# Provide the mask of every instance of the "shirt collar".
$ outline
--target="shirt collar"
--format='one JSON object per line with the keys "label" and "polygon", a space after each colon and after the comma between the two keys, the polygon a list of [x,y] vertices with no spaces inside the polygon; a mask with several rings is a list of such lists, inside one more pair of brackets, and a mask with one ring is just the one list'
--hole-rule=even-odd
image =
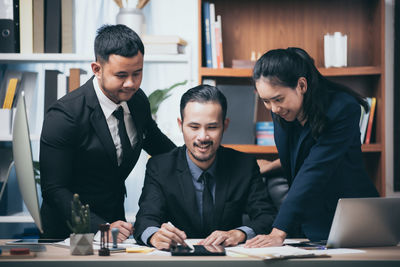
{"label": "shirt collar", "polygon": [[[186,157],[189,169],[194,179],[198,182],[198,181],[200,177],[203,172],[203,170],[194,163],[189,156],[189,152],[190,153],[186,147]],[[213,177],[216,177],[216,172],[217,158],[217,156],[211,165],[206,171]]]}
{"label": "shirt collar", "polygon": [[124,113],[130,113],[128,106],[126,102],[127,101],[123,101],[118,104],[115,103],[106,96],[100,88],[97,77],[96,79],[95,77],[93,80],[93,85],[98,99],[101,107],[103,111],[105,118],[108,119],[116,109],[120,106],[122,106],[124,110]]}

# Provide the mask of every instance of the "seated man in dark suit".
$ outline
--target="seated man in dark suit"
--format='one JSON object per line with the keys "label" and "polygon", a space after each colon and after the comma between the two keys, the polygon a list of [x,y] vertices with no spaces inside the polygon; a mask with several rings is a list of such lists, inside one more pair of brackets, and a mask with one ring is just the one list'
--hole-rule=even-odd
{"label": "seated man in dark suit", "polygon": [[159,130],[151,116],[149,101],[140,87],[142,79],[144,48],[142,41],[134,31],[123,25],[106,25],[99,29],[95,41],[95,53],[96,61],[91,64],[94,76],[79,88],[71,92],[51,105],[45,116],[40,144],[41,185],[43,200],[41,211],[45,238],[67,238],[71,232],[66,223],[71,217],[71,201],[74,193],[78,193],[83,204],[90,204],[91,232],[97,232],[99,224],[109,222],[111,228],[119,228],[118,242],[126,239],[133,231],[132,224],[125,221],[124,201],[126,193],[125,180],[135,166],[142,148],[152,155],[168,152],[176,146]]}
{"label": "seated man in dark suit", "polygon": [[[136,217],[134,236],[138,243],[151,245],[159,249],[167,249],[177,244],[183,244],[186,238],[204,238],[200,244],[232,246],[243,242],[259,233],[269,232],[276,211],[268,196],[265,185],[262,181],[256,161],[252,156],[220,146],[223,133],[227,128],[229,122],[226,118],[227,105],[225,96],[216,88],[208,85],[201,85],[188,90],[182,97],[180,107],[181,117],[178,122],[183,134],[185,145],[175,149],[165,154],[153,157],[148,162],[143,190],[139,202],[140,209]],[[244,225],[242,221],[242,215],[247,212],[250,218],[248,224]]]}

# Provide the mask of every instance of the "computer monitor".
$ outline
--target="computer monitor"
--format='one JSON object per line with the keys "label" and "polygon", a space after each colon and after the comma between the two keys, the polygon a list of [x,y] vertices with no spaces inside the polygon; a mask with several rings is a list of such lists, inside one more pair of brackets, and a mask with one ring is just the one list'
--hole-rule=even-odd
{"label": "computer monitor", "polygon": [[17,104],[13,127],[12,139],[13,155],[16,173],[20,191],[24,202],[36,225],[41,233],[43,233],[37,189],[35,181],[31,145],[26,110],[24,92],[21,92]]}

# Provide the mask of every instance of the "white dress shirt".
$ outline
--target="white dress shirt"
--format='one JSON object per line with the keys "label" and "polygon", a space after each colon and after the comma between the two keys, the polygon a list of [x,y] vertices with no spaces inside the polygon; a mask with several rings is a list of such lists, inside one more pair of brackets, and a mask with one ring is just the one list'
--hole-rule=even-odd
{"label": "white dress shirt", "polygon": [[118,104],[115,103],[106,96],[102,91],[99,86],[97,78],[93,78],[93,85],[95,89],[96,94],[105,117],[114,143],[115,144],[118,163],[119,166],[122,161],[122,147],[118,131],[118,119],[111,114],[120,106],[122,106],[124,113],[124,120],[128,136],[130,140],[132,147],[137,143],[137,134],[135,126],[129,109],[126,101],[123,101]]}

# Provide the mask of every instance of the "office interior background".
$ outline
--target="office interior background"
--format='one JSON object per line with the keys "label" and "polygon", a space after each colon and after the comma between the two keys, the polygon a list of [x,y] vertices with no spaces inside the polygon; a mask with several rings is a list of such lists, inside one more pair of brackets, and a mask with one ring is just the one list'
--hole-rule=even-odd
{"label": "office interior background", "polygon": [[[181,95],[188,89],[200,83],[199,78],[199,43],[198,24],[199,20],[198,0],[151,0],[143,9],[145,20],[145,33],[153,35],[177,35],[188,42],[183,55],[179,55],[178,59],[167,60],[161,59],[145,60],[142,83],[141,87],[147,95],[157,89],[167,88],[173,84],[187,80],[188,83],[173,90],[171,97],[161,104],[157,117],[157,122],[160,128],[178,145],[183,145],[183,140],[175,119],[179,116],[179,103]],[[395,166],[400,165],[400,144],[398,140],[400,135],[400,126],[395,126],[400,118],[400,109],[395,107],[395,100],[400,105],[400,99],[399,64],[399,44],[395,50],[395,4],[400,5],[400,1],[392,0],[385,0],[385,91],[385,136],[386,148],[385,153],[386,196],[400,196],[400,191],[394,191]],[[119,8],[113,0],[81,0],[75,2],[75,53],[94,60],[93,45],[96,31],[102,24],[115,24]],[[129,220],[133,220],[138,208],[138,201],[142,188],[148,155],[143,151],[137,164],[126,181],[127,195],[125,206]],[[86,77],[82,76],[81,84],[91,77],[90,61],[82,62],[66,62],[9,64],[0,62],[0,68],[6,68],[39,72],[39,80],[43,78],[45,69],[56,69],[67,73],[70,68],[81,68],[87,72]],[[30,125],[31,133],[40,134],[43,118],[44,88],[38,88],[35,93],[37,106],[35,122]],[[9,224],[0,231],[0,237],[8,237],[4,231],[11,232],[17,232],[21,229],[14,223]],[[32,140],[33,158],[38,161],[39,151],[39,139]],[[397,64],[395,73],[395,60],[397,56]],[[395,80],[397,76],[397,85],[395,90]],[[394,149],[397,144],[397,151]],[[4,171],[0,172],[4,176]],[[400,175],[399,170],[396,175]],[[0,221],[0,225],[5,223]],[[397,113],[395,118],[395,109]]]}

